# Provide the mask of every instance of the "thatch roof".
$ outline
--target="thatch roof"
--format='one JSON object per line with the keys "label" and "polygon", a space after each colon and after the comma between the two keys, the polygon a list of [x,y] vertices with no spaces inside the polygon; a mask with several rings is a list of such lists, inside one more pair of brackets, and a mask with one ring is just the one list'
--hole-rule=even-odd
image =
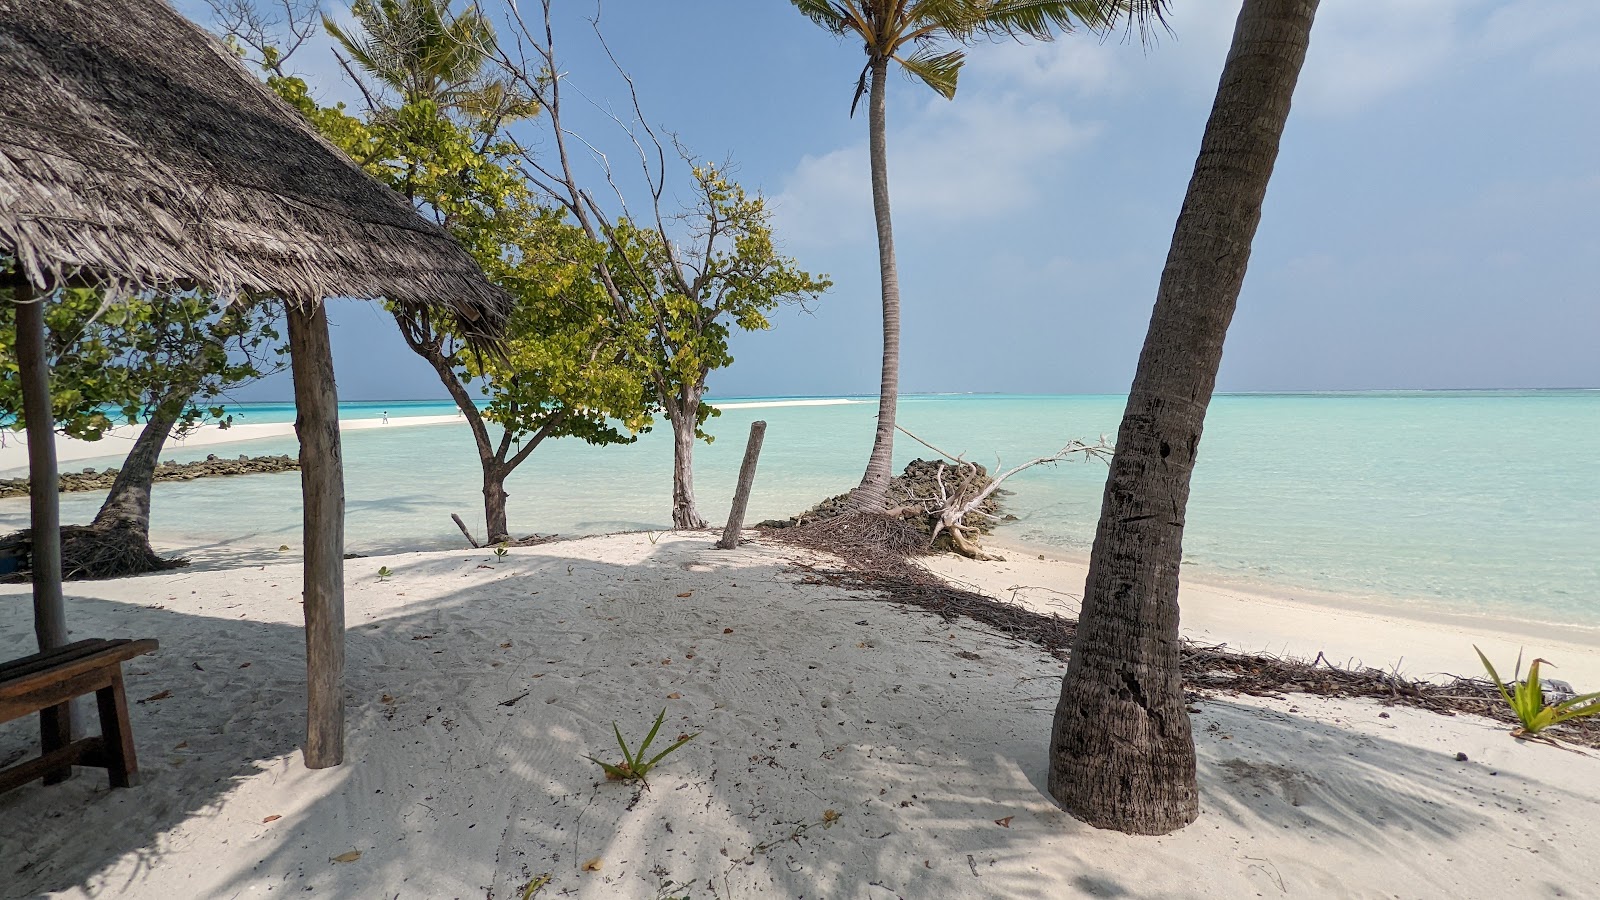
{"label": "thatch roof", "polygon": [[509,302],[444,230],[419,216],[403,198],[366,175],[245,69],[222,44],[160,0],[0,0],[0,254],[15,257],[39,287],[75,276],[136,289],[201,285],[229,294],[244,291],[311,303],[327,297],[384,298],[404,306],[450,306],[473,332],[492,337],[504,322]]}

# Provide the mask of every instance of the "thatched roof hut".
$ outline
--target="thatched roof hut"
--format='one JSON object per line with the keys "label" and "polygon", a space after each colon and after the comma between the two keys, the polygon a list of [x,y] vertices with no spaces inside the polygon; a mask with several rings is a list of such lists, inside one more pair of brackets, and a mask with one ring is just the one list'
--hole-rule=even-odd
{"label": "thatched roof hut", "polygon": [[466,323],[480,323],[491,333],[505,318],[505,297],[485,281],[477,265],[440,227],[421,218],[402,197],[371,179],[242,66],[226,47],[159,0],[0,0],[0,251],[17,257],[38,288],[77,274],[139,288],[199,283],[228,294],[236,289],[312,302],[327,297],[385,298],[402,304],[448,304]]}
{"label": "thatched roof hut", "polygon": [[[198,287],[288,300],[288,329],[293,366],[305,507],[305,607],[308,653],[308,766],[336,765],[343,753],[343,486],[335,388],[323,298],[380,298],[419,310],[435,307],[454,316],[471,339],[492,344],[507,318],[510,303],[442,229],[419,216],[403,198],[368,177],[242,67],[225,46],[159,0],[0,0],[0,256],[15,260],[11,276],[0,267],[0,283],[14,292],[30,451],[35,613],[41,650],[64,644],[66,631],[60,579],[59,513],[41,304],[54,286],[92,282],[135,291]],[[62,706],[45,718],[46,732],[67,720]]]}

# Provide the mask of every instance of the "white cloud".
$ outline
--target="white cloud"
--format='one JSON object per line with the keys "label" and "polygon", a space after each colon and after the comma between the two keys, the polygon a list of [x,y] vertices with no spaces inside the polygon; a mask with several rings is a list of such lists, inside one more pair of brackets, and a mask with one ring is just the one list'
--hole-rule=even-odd
{"label": "white cloud", "polygon": [[1057,41],[1021,44],[1005,41],[973,47],[963,73],[964,88],[976,81],[992,81],[1004,83],[1023,90],[1050,93],[1069,93],[1086,96],[1114,93],[1119,89],[1118,50],[1127,49],[1115,43],[1098,41],[1092,35],[1074,35]]}
{"label": "white cloud", "polygon": [[[1399,92],[1469,66],[1484,64],[1556,75],[1600,70],[1595,41],[1600,28],[1600,0],[1325,0],[1320,5],[1307,61],[1296,96],[1297,112],[1345,117]],[[1024,92],[1031,97],[1117,97],[1134,91],[1171,90],[1205,103],[1212,97],[1242,0],[1188,0],[1176,5],[1169,20],[1173,33],[1157,32],[1149,49],[1117,36],[1103,43],[1083,34],[1048,43],[1017,46],[1008,42],[974,48],[967,78]]]}
{"label": "white cloud", "polygon": [[1481,5],[1481,0],[1384,0],[1378,3],[1335,2],[1321,4],[1311,39],[1311,46],[1295,101],[1303,107],[1336,114],[1356,111],[1373,101],[1442,72],[1462,56],[1466,39],[1460,17],[1469,7]]}
{"label": "white cloud", "polygon": [[[1100,127],[1072,121],[1057,107],[1016,97],[959,97],[953,103],[938,99],[910,111],[908,123],[896,127],[892,108],[889,135],[889,180],[896,229],[991,219],[1028,207],[1040,193],[1039,183],[1048,176],[1042,167],[1059,167],[1063,153],[1092,139]],[[869,239],[874,235],[867,146],[863,141],[823,154],[802,157],[772,202],[785,240],[821,245]],[[864,132],[864,114],[857,114]]]}

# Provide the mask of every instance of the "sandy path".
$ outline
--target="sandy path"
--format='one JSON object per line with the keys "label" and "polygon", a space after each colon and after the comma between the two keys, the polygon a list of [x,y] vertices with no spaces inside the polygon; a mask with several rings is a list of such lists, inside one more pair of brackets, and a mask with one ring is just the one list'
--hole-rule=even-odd
{"label": "sandy path", "polygon": [[[349,762],[311,773],[298,760],[303,680],[295,565],[72,584],[69,616],[76,633],[159,637],[163,650],[130,667],[130,697],[171,696],[132,707],[147,783],[131,791],[106,791],[104,775],[84,774],[57,788],[28,787],[0,798],[0,883],[6,896],[236,897],[302,894],[342,897],[515,897],[533,875],[552,873],[544,898],[775,897],[1543,897],[1596,895],[1592,861],[1600,850],[1600,759],[1512,741],[1497,724],[1352,701],[1213,699],[1194,716],[1205,812],[1194,826],[1160,839],[1093,831],[1060,812],[1043,792],[1046,740],[1062,663],[1031,646],[816,584],[789,570],[783,548],[711,549],[712,536],[620,535],[513,550],[505,561],[478,551],[352,560],[349,565]],[[635,739],[666,706],[665,734],[702,733],[654,774],[649,792],[601,782],[585,754],[613,758],[612,722]],[[18,586],[0,586],[0,658],[30,650],[28,606]],[[24,749],[33,735],[27,722],[0,727],[0,762]]]}

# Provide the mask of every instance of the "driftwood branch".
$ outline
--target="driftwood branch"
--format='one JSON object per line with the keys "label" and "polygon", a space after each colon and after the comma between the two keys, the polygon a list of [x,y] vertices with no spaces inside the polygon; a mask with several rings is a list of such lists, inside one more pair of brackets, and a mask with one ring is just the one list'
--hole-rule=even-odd
{"label": "driftwood branch", "polygon": [[[1114,450],[1103,435],[1093,444],[1073,439],[1053,454],[1032,459],[1003,472],[999,471],[984,484],[981,468],[959,455],[951,455],[897,424],[896,429],[951,462],[940,462],[936,480],[938,496],[922,500],[920,512],[936,517],[929,541],[931,546],[942,534],[948,534],[953,548],[963,555],[976,559],[992,559],[977,546],[973,534],[974,526],[967,524],[968,517],[994,518],[981,508],[1002,486],[1006,480],[1033,467],[1058,463],[1072,457],[1108,460]],[[952,483],[947,486],[945,476],[947,471],[952,473]],[[902,514],[912,510],[903,507],[895,512]]]}
{"label": "driftwood branch", "polygon": [[481,549],[481,545],[476,541],[458,514],[451,513],[451,517],[463,534],[471,546],[475,549]]}

